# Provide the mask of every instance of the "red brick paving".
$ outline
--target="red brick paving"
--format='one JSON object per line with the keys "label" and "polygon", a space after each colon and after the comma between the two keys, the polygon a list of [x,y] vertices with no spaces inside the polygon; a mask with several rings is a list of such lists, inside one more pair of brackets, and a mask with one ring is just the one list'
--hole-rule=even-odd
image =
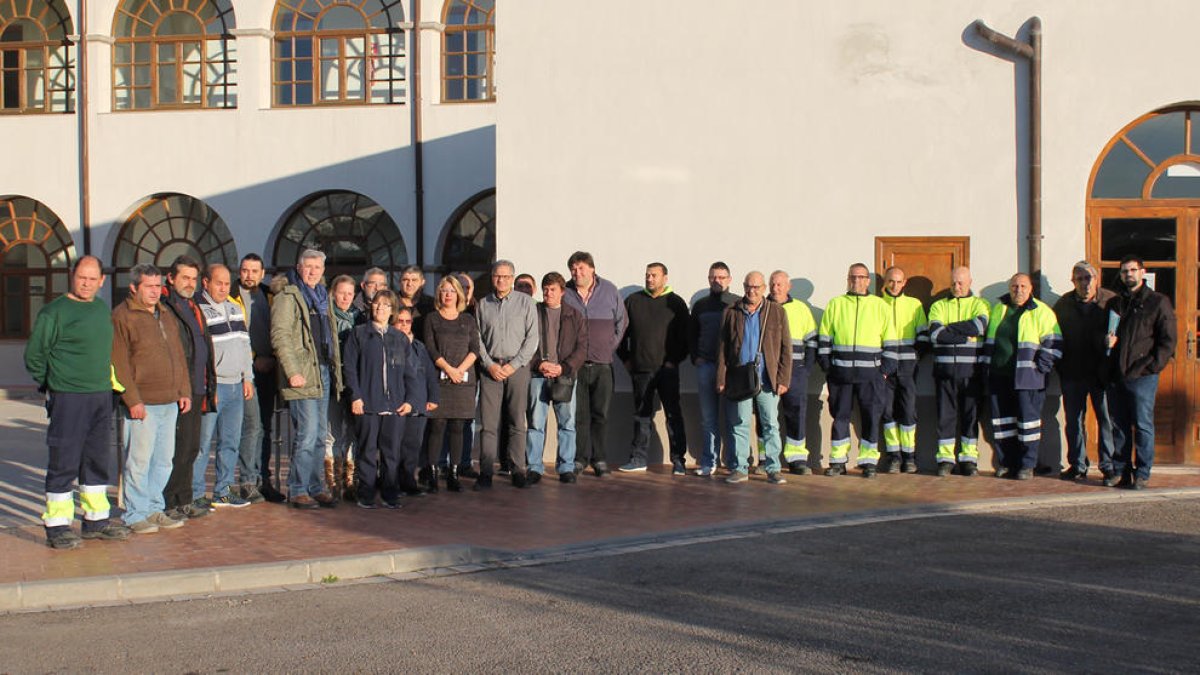
{"label": "red brick paving", "polygon": [[[0,583],[190,569],[340,556],[431,546],[461,544],[520,551],[739,523],[930,504],[1032,496],[1111,493],[1095,480],[1083,485],[1043,477],[1022,483],[983,475],[975,478],[898,475],[882,475],[872,482],[857,477],[790,476],[787,486],[767,486],[763,477],[753,476],[748,484],[726,485],[721,478],[671,477],[666,466],[644,474],[618,475],[601,481],[584,474],[575,485],[562,485],[551,475],[533,488],[518,491],[499,478],[490,492],[467,492],[406,499],[402,510],[363,510],[345,502],[333,510],[299,511],[269,503],[236,510],[226,509],[178,529],[134,537],[128,542],[89,541],[75,551],[53,551],[46,547],[40,525],[0,529]],[[1192,473],[1156,474],[1154,487],[1200,487],[1200,475]]]}

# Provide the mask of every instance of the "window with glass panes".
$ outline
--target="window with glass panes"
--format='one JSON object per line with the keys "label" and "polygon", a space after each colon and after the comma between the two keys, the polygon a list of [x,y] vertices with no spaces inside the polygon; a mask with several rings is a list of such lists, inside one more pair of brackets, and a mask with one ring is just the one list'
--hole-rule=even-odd
{"label": "window with glass panes", "polygon": [[331,279],[339,274],[348,274],[357,278],[368,267],[380,267],[396,282],[401,268],[409,263],[405,243],[394,221],[384,208],[370,198],[355,192],[333,191],[311,196],[299,204],[288,218],[276,242],[273,262],[280,270],[296,266],[302,252],[309,248],[326,253],[326,278]]}
{"label": "window with glass panes", "polygon": [[69,269],[75,258],[74,241],[57,215],[41,202],[25,197],[0,198],[0,316],[0,338],[28,338],[36,314],[48,303],[60,295],[69,291]]}
{"label": "window with glass panes", "polygon": [[70,16],[62,0],[29,0],[20,2],[10,1],[0,3],[0,113],[68,113],[74,111],[74,46],[67,37],[74,32]]}
{"label": "window with glass panes", "polygon": [[450,0],[445,6],[443,17],[444,30],[442,44],[442,100],[448,102],[475,101],[493,101],[496,96],[494,72],[495,40],[494,22],[495,0]]}

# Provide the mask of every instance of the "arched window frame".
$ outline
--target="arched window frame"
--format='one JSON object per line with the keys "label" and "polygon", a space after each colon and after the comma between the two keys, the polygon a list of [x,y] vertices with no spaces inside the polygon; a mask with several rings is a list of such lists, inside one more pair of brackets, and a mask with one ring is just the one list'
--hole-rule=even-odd
{"label": "arched window frame", "polygon": [[71,18],[62,0],[29,0],[22,2],[0,2],[0,114],[61,113],[74,113],[75,63],[74,45],[68,38],[74,31]]}
{"label": "arched window frame", "polygon": [[442,22],[444,26],[442,38],[442,102],[490,102],[496,100],[496,89],[494,73],[495,49],[495,0],[448,0],[444,7]]}
{"label": "arched window frame", "polygon": [[[327,253],[326,277],[331,278],[338,273],[345,272],[357,277],[368,267],[378,267],[386,271],[393,282],[398,282],[400,272],[408,263],[407,247],[396,223],[383,207],[366,195],[349,191],[325,191],[307,196],[293,208],[283,222],[275,242],[272,261],[278,269],[287,269],[295,266],[303,250],[311,248]],[[360,251],[362,257],[351,262],[346,253],[352,250]]]}
{"label": "arched window frame", "polygon": [[[320,105],[402,104],[406,102],[408,68],[403,8],[400,0],[277,0],[272,23],[275,31],[272,76],[273,103],[277,107]],[[353,10],[362,16],[362,28],[324,28],[320,25],[333,11]]]}
{"label": "arched window frame", "polygon": [[[75,261],[74,243],[68,231],[56,214],[42,203],[24,196],[0,197],[0,338],[27,338],[37,314],[43,306],[69,290],[70,265]],[[14,253],[23,253],[29,259],[29,250],[23,247],[30,247],[38,252],[38,261],[46,264],[32,267],[26,265],[14,266],[8,263]]]}
{"label": "arched window frame", "polygon": [[[234,9],[228,0],[122,0],[115,14],[113,31],[112,90],[114,110],[177,109],[219,109],[236,108],[236,41],[230,32],[236,27]],[[172,33],[167,21],[174,15],[189,18],[201,27],[198,32]]]}
{"label": "arched window frame", "polygon": [[180,193],[164,193],[148,197],[126,218],[119,231],[113,251],[114,280],[113,285],[114,301],[120,300],[128,289],[129,281],[128,272],[135,264],[150,263],[160,268],[165,274],[176,257],[184,254],[195,258],[203,264],[222,263],[236,270],[239,260],[234,239],[228,227],[218,213],[202,200]]}
{"label": "arched window frame", "polygon": [[445,228],[441,248],[441,266],[449,270],[470,272],[487,271],[496,258],[496,190],[492,188],[481,192],[464,201],[452,214]]}
{"label": "arched window frame", "polygon": [[[1102,203],[1144,200],[1176,199],[1200,202],[1200,104],[1186,104],[1166,108],[1144,115],[1127,125],[1110,140],[1095,163],[1089,181],[1087,193],[1091,201]],[[1193,191],[1188,195],[1155,193],[1163,176],[1169,178],[1186,164],[1190,175],[1196,177]]]}

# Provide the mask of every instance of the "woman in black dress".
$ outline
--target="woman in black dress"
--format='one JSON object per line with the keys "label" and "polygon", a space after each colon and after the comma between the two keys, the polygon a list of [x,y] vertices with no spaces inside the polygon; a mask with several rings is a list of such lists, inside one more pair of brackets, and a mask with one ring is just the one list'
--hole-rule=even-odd
{"label": "woman in black dress", "polygon": [[452,275],[440,280],[435,292],[435,306],[437,311],[426,318],[424,329],[424,344],[439,373],[440,399],[438,409],[432,410],[421,478],[430,492],[437,491],[438,470],[436,465],[448,430],[451,460],[446,471],[447,490],[460,491],[458,472],[463,447],[462,438],[467,423],[475,417],[476,375],[474,367],[480,347],[478,328],[473,316],[464,312],[468,301],[461,285]]}

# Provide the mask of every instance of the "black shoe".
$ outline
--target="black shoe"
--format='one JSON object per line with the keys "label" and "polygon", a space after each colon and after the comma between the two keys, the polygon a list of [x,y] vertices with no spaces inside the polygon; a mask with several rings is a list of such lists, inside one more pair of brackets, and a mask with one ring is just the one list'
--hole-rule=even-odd
{"label": "black shoe", "polygon": [[1033,470],[1033,475],[1040,476],[1047,476],[1052,475],[1059,470],[1055,467],[1043,465],[1035,467]]}
{"label": "black shoe", "polygon": [[877,467],[874,465],[865,465],[861,467],[862,477],[866,479],[872,479],[876,477],[877,473]]}
{"label": "black shoe", "polygon": [[1103,477],[1102,484],[1105,487],[1118,487],[1119,480],[1114,474],[1108,474]]}
{"label": "black shoe", "polygon": [[480,475],[476,480],[472,490],[479,491],[492,489],[492,475]]}
{"label": "black shoe", "polygon": [[911,455],[904,455],[902,459],[901,470],[903,473],[910,474],[914,474],[918,473],[918,468],[915,456]]}
{"label": "black shoe", "polygon": [[1011,475],[1011,471],[1008,467],[1002,466],[995,469],[995,478],[1006,478]]}
{"label": "black shoe", "polygon": [[478,479],[480,475],[476,469],[470,464],[463,464],[458,467],[458,474],[460,478]]}
{"label": "black shoe", "polygon": [[1115,485],[1119,488],[1127,488],[1132,486],[1134,482],[1132,476],[1129,474],[1123,474],[1119,481]]}
{"label": "black shoe", "polygon": [[[1130,484],[1130,489],[1135,490],[1143,490],[1149,487],[1149,478],[1135,478],[1131,485]],[[86,532],[85,535],[86,538]]]}
{"label": "black shoe", "polygon": [[392,500],[384,500],[384,504],[385,508],[392,510],[400,509],[402,506],[398,499]]}
{"label": "black shoe", "polygon": [[510,462],[504,461],[506,462],[501,462],[498,470],[496,475],[503,477],[514,475]]}
{"label": "black shoe", "polygon": [[1030,469],[1026,468],[1022,468],[1015,474],[1015,479],[1019,481],[1023,481],[1031,479],[1035,473],[1035,470]]}
{"label": "black shoe", "polygon": [[973,477],[978,474],[978,469],[975,462],[959,462],[959,473],[964,476]]}
{"label": "black shoe", "polygon": [[356,504],[359,508],[364,509],[370,510],[377,508],[373,500],[367,501],[369,500],[360,499],[356,500]]}
{"label": "black shoe", "polygon": [[510,480],[513,486],[517,488],[526,488],[531,484],[526,473],[521,471],[512,471]]}
{"label": "black shoe", "polygon": [[463,488],[459,479],[459,471],[458,467],[452,466],[446,470],[445,480],[446,478],[446,489],[451,492],[462,492]]}
{"label": "black shoe", "polygon": [[899,474],[901,470],[901,461],[899,453],[887,453],[882,462],[882,466],[880,470],[884,473],[889,474]]}
{"label": "black shoe", "polygon": [[1068,481],[1079,480],[1086,480],[1087,468],[1081,469],[1075,467],[1071,467],[1061,472],[1059,476],[1060,480]]}
{"label": "black shoe", "polygon": [[846,474],[846,468],[844,463],[840,463],[836,464],[832,464],[824,470],[824,476],[837,476]]}
{"label": "black shoe", "polygon": [[611,474],[611,472],[608,468],[606,462],[597,462],[593,464],[593,469],[594,475],[598,478],[602,478]]}
{"label": "black shoe", "polygon": [[560,473],[558,478],[560,483],[569,484],[573,484],[577,482],[577,475],[573,472],[565,472],[561,474]]}
{"label": "black shoe", "polygon": [[682,476],[686,475],[686,466],[685,462],[676,460],[672,462],[672,475],[677,476]]}
{"label": "black shoe", "polygon": [[259,491],[267,502],[276,503],[282,503],[287,501],[286,496],[275,488],[268,482],[264,482],[261,486]]}
{"label": "black shoe", "polygon": [[953,474],[954,464],[950,462],[939,462],[937,466],[936,472],[936,476],[943,477]]}
{"label": "black shoe", "polygon": [[531,471],[526,474],[526,480],[528,485],[531,486],[538,484],[542,479],[543,477],[542,473]]}
{"label": "black shoe", "polygon": [[92,530],[84,529],[81,534],[83,539],[97,539],[115,541],[122,541],[130,538],[132,534],[132,530],[124,525],[111,523],[101,528]]}
{"label": "black shoe", "polygon": [[48,536],[46,541],[46,545],[57,550],[68,550],[77,548],[82,546],[82,539],[71,530],[67,529]]}

